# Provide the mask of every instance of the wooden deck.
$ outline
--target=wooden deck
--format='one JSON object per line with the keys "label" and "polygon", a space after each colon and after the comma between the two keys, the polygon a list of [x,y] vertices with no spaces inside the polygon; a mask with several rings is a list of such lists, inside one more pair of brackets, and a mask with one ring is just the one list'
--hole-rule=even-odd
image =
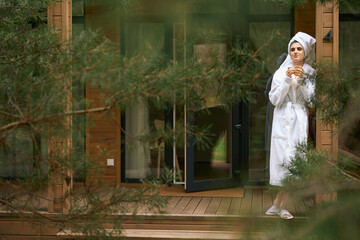
{"label": "wooden deck", "polygon": [[[296,217],[290,221],[285,221],[276,216],[266,216],[265,212],[272,204],[273,200],[273,196],[269,194],[266,188],[260,187],[245,187],[244,197],[227,197],[215,196],[211,197],[179,196],[171,197],[168,205],[165,210],[167,214],[160,214],[144,207],[139,209],[136,216],[132,215],[132,210],[130,205],[128,214],[121,215],[122,221],[121,225],[122,229],[122,236],[127,239],[213,239],[268,239],[268,235],[279,226],[287,225],[292,228],[299,227],[307,220],[306,216],[312,208],[313,204],[312,200],[297,202],[298,203],[291,202],[287,208]],[[67,240],[81,238],[81,234],[74,232],[70,229],[61,229],[45,219],[39,219],[35,228],[33,222],[28,222],[14,213],[3,213],[0,213],[0,233],[8,239],[26,239],[30,240],[41,239],[53,240],[58,239],[65,239]],[[104,227],[111,232],[111,222],[104,222]],[[50,217],[54,218],[58,214],[47,213]],[[118,214],[114,213],[115,218]]]}
{"label": "wooden deck", "polygon": [[[244,197],[223,197],[219,196],[209,197],[199,197],[179,196],[171,197],[168,205],[166,209],[164,209],[168,215],[186,215],[203,216],[213,215],[224,216],[228,215],[239,216],[266,216],[265,213],[268,208],[273,204],[274,197],[263,187],[245,187]],[[305,216],[310,212],[314,205],[313,201],[311,199],[295,202],[290,199],[286,208],[295,216]],[[142,208],[138,210],[138,215],[147,214],[154,214],[151,209]]]}

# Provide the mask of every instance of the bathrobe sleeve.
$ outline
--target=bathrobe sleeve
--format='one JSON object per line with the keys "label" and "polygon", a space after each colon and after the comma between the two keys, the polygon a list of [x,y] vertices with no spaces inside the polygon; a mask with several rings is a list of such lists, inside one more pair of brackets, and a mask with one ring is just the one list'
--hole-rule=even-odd
{"label": "bathrobe sleeve", "polygon": [[305,80],[305,83],[300,85],[299,88],[303,96],[305,102],[310,102],[311,99],[315,93],[315,86],[314,82],[310,80],[310,79],[314,77],[315,70],[310,66],[308,65],[306,65],[304,70],[305,70],[307,76]]}
{"label": "bathrobe sleeve", "polygon": [[269,98],[271,102],[274,106],[279,106],[283,103],[285,98],[288,93],[292,80],[292,79],[286,76],[286,67],[282,67],[275,72],[272,83],[271,87],[271,91],[269,93]]}

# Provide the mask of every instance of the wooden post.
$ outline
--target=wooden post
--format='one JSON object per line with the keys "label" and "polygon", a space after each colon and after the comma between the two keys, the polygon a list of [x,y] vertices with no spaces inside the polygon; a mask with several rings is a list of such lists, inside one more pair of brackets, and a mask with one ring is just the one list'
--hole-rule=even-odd
{"label": "wooden post", "polygon": [[[56,158],[61,157],[68,157],[72,147],[72,137],[71,133],[65,137],[53,137],[49,139],[49,158],[51,175],[50,177],[48,191],[48,212],[66,212],[70,202],[67,193],[69,193],[72,188],[72,173],[71,169],[65,169],[59,165]],[[53,4],[48,7],[48,25],[53,25],[59,32],[63,41],[70,41],[72,32],[72,0],[62,0]],[[69,91],[66,98],[69,100],[64,108],[64,112],[72,110],[70,101],[71,97],[71,91]],[[72,117],[67,117],[65,124],[71,128],[72,124]],[[70,89],[68,85],[63,87]],[[65,85],[70,83],[63,82]]]}
{"label": "wooden post", "polygon": [[[316,9],[316,38],[317,42],[316,47],[316,53],[317,63],[322,61],[336,65],[338,64],[339,52],[339,16],[338,7],[336,3],[329,3],[325,5],[317,4]],[[317,121],[317,132],[316,145],[318,149],[323,149],[327,150],[334,156],[336,156],[338,151],[338,140],[337,136],[332,133],[336,129],[336,125],[328,126],[323,125],[320,121]],[[332,36],[332,40],[327,40],[323,38],[331,31]]]}
{"label": "wooden post", "polygon": [[[316,54],[317,62],[324,62],[336,65],[338,64],[339,56],[339,11],[338,6],[334,1],[333,3],[321,4],[316,4]],[[337,124],[335,123],[330,126],[324,124],[317,120],[316,127],[316,148],[327,150],[332,157],[336,157],[338,152],[338,138],[335,132],[336,132]],[[317,194],[315,200],[318,204],[323,201],[327,201],[335,198],[336,194],[334,193],[330,193],[328,194]],[[330,40],[323,37],[329,36],[331,33],[332,39]]]}

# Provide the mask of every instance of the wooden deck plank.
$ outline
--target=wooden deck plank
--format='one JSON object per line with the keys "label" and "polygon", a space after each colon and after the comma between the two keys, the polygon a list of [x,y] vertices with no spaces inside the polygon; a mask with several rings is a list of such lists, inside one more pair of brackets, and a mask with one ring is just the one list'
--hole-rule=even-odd
{"label": "wooden deck plank", "polygon": [[195,215],[203,215],[208,207],[208,206],[210,203],[212,198],[208,197],[203,197],[197,207],[193,213]]}
{"label": "wooden deck plank", "polygon": [[290,196],[286,202],[286,205],[283,207],[287,210],[293,215],[297,215],[297,214],[294,203],[293,199],[291,199]]}
{"label": "wooden deck plank", "polygon": [[185,214],[192,214],[195,210],[199,203],[201,199],[201,197],[192,197],[192,198],[189,203],[183,211],[182,213]]}
{"label": "wooden deck plank", "polygon": [[251,214],[256,216],[263,215],[263,207],[262,209],[263,203],[263,189],[253,189],[253,195],[251,207]]}
{"label": "wooden deck plank", "polygon": [[135,202],[132,202],[132,203],[129,208],[129,213],[134,214],[138,213],[139,211],[143,206]]}
{"label": "wooden deck plank", "polygon": [[308,198],[310,197],[303,199],[304,204],[306,208],[306,212],[309,213],[312,211],[315,205],[315,200],[312,198]]}
{"label": "wooden deck plank", "polygon": [[231,202],[231,198],[221,198],[221,202],[216,213],[218,215],[227,215],[227,213],[228,213]]}
{"label": "wooden deck plank", "polygon": [[182,198],[174,208],[171,212],[173,214],[178,214],[182,213],[182,212],[186,207],[192,198],[193,197],[182,197]]}
{"label": "wooden deck plank", "polygon": [[251,211],[252,197],[252,190],[251,188],[247,188],[246,190],[245,188],[244,198],[242,200],[241,207],[239,213],[239,215],[250,215]]}
{"label": "wooden deck plank", "polygon": [[262,211],[264,215],[265,213],[273,204],[273,199],[272,194],[271,194],[264,189],[263,192],[263,209]]}
{"label": "wooden deck plank", "polygon": [[231,215],[238,215],[240,209],[242,198],[232,198],[231,201],[231,205],[230,203],[228,214]]}
{"label": "wooden deck plank", "polygon": [[[124,203],[124,207],[123,210],[125,214],[126,213],[133,213],[134,208],[134,204],[136,203],[132,202],[126,202],[128,203]],[[119,212],[119,213],[123,213],[123,212]]]}
{"label": "wooden deck plank", "polygon": [[165,210],[167,213],[171,213],[171,212],[179,202],[180,201],[182,197],[172,197],[169,201],[168,205],[167,205]]}
{"label": "wooden deck plank", "polygon": [[221,198],[217,197],[216,197],[212,198],[212,199],[205,212],[205,214],[216,214],[218,208],[221,202]]}
{"label": "wooden deck plank", "polygon": [[146,204],[142,204],[144,205],[141,205],[138,211],[138,214],[145,214],[151,211],[152,210],[152,206]]}
{"label": "wooden deck plank", "polygon": [[296,211],[296,215],[300,216],[301,215],[306,215],[307,210],[306,209],[305,204],[303,200],[304,199],[295,199],[294,202],[295,209]]}

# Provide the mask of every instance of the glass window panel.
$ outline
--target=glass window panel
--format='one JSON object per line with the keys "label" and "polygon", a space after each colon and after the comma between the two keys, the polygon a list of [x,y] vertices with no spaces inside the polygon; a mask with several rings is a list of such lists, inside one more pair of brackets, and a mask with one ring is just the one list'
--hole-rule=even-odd
{"label": "glass window panel", "polygon": [[79,35],[79,34],[85,30],[85,28],[84,24],[74,24],[73,22],[72,27],[72,36],[75,37]]}
{"label": "glass window panel", "polygon": [[[73,129],[72,133],[73,149],[74,154],[73,158],[75,169],[73,174],[75,181],[85,181],[85,173],[84,169],[79,170],[80,166],[82,166],[81,162],[85,161],[85,139],[86,125],[85,116],[78,115],[73,117],[73,123],[72,121]],[[76,103],[73,104],[73,109],[78,110],[85,109],[85,84],[78,81],[74,81],[72,87],[72,95]],[[72,37],[75,38],[82,33],[85,29],[85,25],[81,23],[81,24],[72,23]]]}
{"label": "glass window panel", "polygon": [[[175,138],[174,155],[173,161],[174,177],[174,183],[180,183],[184,182],[185,176],[185,131],[184,132],[185,125],[184,121],[185,117],[185,105],[179,104],[174,106],[173,112],[174,118],[174,127],[177,133],[178,133]],[[173,60],[181,64],[185,64],[186,58],[186,50],[185,45],[186,37],[186,28],[185,23],[174,23],[173,26],[174,35],[173,44]]]}
{"label": "glass window panel", "polygon": [[[257,90],[257,103],[249,105],[249,149],[249,181],[266,181],[269,177],[269,145],[270,143],[265,140],[265,128],[267,123],[270,128],[272,125],[266,122],[266,117],[268,100],[264,97],[264,88],[262,88]],[[273,74],[276,69],[276,62],[278,58],[282,53],[287,52],[287,45],[290,38],[291,27],[289,22],[280,23],[266,22],[267,23],[262,22],[260,23],[250,23],[250,41],[253,47],[257,49],[263,45],[270,37],[273,34],[278,30],[281,34],[269,45],[260,52],[260,57],[263,59],[268,59],[267,67],[268,76],[263,76],[265,77],[264,81]]]}
{"label": "glass window panel", "polygon": [[[210,87],[207,89],[203,89],[202,95],[206,96],[205,99],[206,104],[198,109],[194,109],[190,112],[194,120],[194,127],[201,129],[207,129],[210,133],[208,137],[209,139],[205,145],[195,145],[194,152],[194,180],[199,180],[225,178],[230,178],[232,175],[231,171],[232,161],[232,113],[228,106],[222,103],[216,96],[216,94],[213,89],[217,89]],[[194,45],[194,55],[196,59],[205,64],[216,56],[224,65],[226,64],[227,44],[225,43],[218,43],[216,44],[198,44]]]}
{"label": "glass window panel", "polygon": [[75,16],[84,16],[85,10],[85,0],[73,0],[72,3],[72,15]]}
{"label": "glass window panel", "polygon": [[186,1],[182,1],[183,6],[187,9],[189,13],[236,13],[238,8],[238,0],[225,0],[227,1],[221,0],[188,0]]}
{"label": "glass window panel", "polygon": [[11,136],[7,137],[6,141],[7,145],[0,148],[0,177],[8,178],[12,179],[21,178],[25,177],[32,173],[34,165],[34,153],[33,144],[31,138],[27,134],[19,130]]}
{"label": "glass window panel", "polygon": [[345,22],[340,22],[339,27],[339,34],[340,32],[339,41],[340,44],[339,47],[340,63],[349,66],[353,66],[356,68],[360,68],[360,59],[359,54],[353,54],[356,53],[360,53],[360,21],[347,21]]}
{"label": "glass window panel", "polygon": [[[360,38],[360,21],[345,21],[339,23],[339,50],[340,64],[344,66],[349,67],[349,66],[355,70],[360,71],[360,44],[359,46]],[[347,126],[343,126],[339,135],[339,148],[346,153],[360,157],[360,121],[355,119],[353,123]]]}
{"label": "glass window panel", "polygon": [[230,178],[232,175],[231,171],[232,159],[232,121],[231,112],[224,104],[218,104],[213,106],[200,109],[194,112],[194,126],[201,128],[207,128],[211,134],[207,143],[206,146],[195,145],[194,154],[194,180],[216,179],[221,178]]}
{"label": "glass window panel", "polygon": [[351,4],[343,4],[341,5],[339,10],[340,14],[355,14],[355,15],[359,14],[358,10],[355,8],[351,6]]}
{"label": "glass window panel", "polygon": [[[165,162],[165,142],[160,139],[156,139],[148,141],[143,141],[145,136],[150,133],[162,131],[165,127],[165,110],[156,107],[151,98],[141,98],[138,102],[127,107],[125,114],[125,127],[127,133],[125,139],[126,143],[125,156],[125,179],[131,179],[154,178],[160,178],[164,172]],[[138,52],[147,50],[150,48],[159,51],[163,51],[165,42],[165,28],[163,23],[130,23],[125,25],[125,53],[130,56]]]}
{"label": "glass window panel", "polygon": [[291,10],[292,9],[284,7],[281,3],[267,0],[252,0],[250,1],[249,2],[249,13],[252,14],[256,15],[265,14],[290,14]]}
{"label": "glass window panel", "polygon": [[249,26],[250,43],[255,49],[259,48],[266,43],[266,42],[272,35],[278,31],[280,32],[280,35],[275,38],[268,46],[261,50],[260,55],[261,59],[267,59],[267,68],[269,73],[273,73],[276,69],[276,61],[281,54],[287,51],[287,44],[291,37],[291,22],[257,22],[255,23],[250,23]]}

